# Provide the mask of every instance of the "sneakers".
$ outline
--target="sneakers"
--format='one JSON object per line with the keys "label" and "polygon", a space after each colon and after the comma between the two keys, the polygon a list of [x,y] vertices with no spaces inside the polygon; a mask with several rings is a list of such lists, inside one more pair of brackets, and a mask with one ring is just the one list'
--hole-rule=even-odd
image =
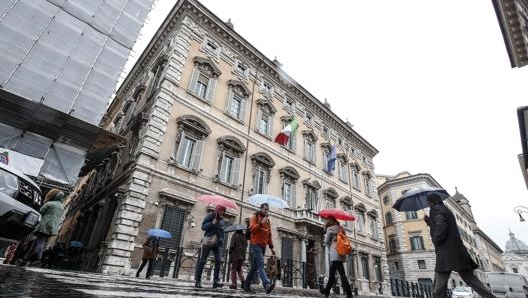
{"label": "sneakers", "polygon": [[268,294],[272,292],[275,287],[275,285],[273,282],[272,284],[268,284],[265,286],[265,290],[266,294]]}
{"label": "sneakers", "polygon": [[215,282],[213,284],[213,289],[220,288],[221,288],[225,285],[223,283]]}

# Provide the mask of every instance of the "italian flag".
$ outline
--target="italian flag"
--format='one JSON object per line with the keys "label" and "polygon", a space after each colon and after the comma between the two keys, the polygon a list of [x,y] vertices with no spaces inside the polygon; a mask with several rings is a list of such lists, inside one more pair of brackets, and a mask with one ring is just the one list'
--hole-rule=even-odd
{"label": "italian flag", "polygon": [[298,127],[297,119],[295,117],[276,137],[274,141],[275,142],[283,146],[287,144],[291,136],[293,136]]}

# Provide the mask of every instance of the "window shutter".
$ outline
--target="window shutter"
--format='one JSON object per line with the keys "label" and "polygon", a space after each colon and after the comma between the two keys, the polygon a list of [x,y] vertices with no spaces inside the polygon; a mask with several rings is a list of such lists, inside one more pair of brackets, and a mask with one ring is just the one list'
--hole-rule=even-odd
{"label": "window shutter", "polygon": [[308,143],[307,139],[304,139],[304,157],[308,159],[309,158],[308,151]]}
{"label": "window shutter", "polygon": [[241,100],[240,115],[237,115],[237,116],[241,121],[245,122],[246,116],[247,99],[243,98]]}
{"label": "window shutter", "polygon": [[273,118],[272,116],[268,116],[268,131],[267,135],[270,136],[274,135],[273,134]]}
{"label": "window shutter", "polygon": [[261,133],[262,133],[261,128],[261,122],[262,112],[260,108],[258,108],[257,111],[256,123],[257,131]]}
{"label": "window shutter", "polygon": [[185,138],[185,132],[183,131],[180,138],[178,145],[176,157],[176,160],[177,164],[181,165],[183,164],[184,156],[184,152],[186,144],[184,144]]}
{"label": "window shutter", "polygon": [[234,185],[238,185],[239,183],[240,169],[241,163],[241,159],[239,158],[235,158],[234,161],[233,169],[232,182],[230,182]]}
{"label": "window shutter", "polygon": [[233,93],[231,89],[231,87],[228,92],[228,98],[226,108],[226,113],[230,115],[232,115],[232,113],[231,109],[232,103],[234,99],[233,98]]}
{"label": "window shutter", "polygon": [[220,181],[225,182],[230,182],[228,181],[224,181],[224,178],[227,176],[225,175],[226,169],[226,157],[225,153],[222,153],[221,167],[218,176],[219,174]]}
{"label": "window shutter", "polygon": [[263,173],[263,185],[262,194],[266,194],[267,192],[267,188],[268,180],[267,182],[268,176],[267,170],[268,171],[270,170],[266,169],[265,169]]}
{"label": "window shutter", "polygon": [[198,69],[194,67],[191,79],[189,85],[189,90],[193,92],[196,92],[196,84],[200,73]]}
{"label": "window shutter", "polygon": [[216,87],[217,81],[216,79],[211,79],[213,78],[209,79],[209,84],[207,87],[206,100],[208,101],[212,101],[213,99]]}
{"label": "window shutter", "polygon": [[296,204],[296,184],[292,184],[291,195],[291,206],[289,206],[293,209],[295,208]]}
{"label": "window shutter", "polygon": [[200,171],[199,170],[201,159],[202,152],[204,144],[204,141],[197,141],[196,144],[196,146],[193,151],[192,164],[192,169],[196,171]]}

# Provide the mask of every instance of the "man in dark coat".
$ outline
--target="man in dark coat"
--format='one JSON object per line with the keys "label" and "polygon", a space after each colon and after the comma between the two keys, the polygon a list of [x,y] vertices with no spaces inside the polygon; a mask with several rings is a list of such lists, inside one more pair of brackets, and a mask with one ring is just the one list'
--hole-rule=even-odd
{"label": "man in dark coat", "polygon": [[424,219],[430,228],[430,233],[435,249],[436,257],[435,278],[433,288],[433,298],[445,298],[447,294],[447,287],[450,275],[452,271],[457,271],[464,282],[479,294],[483,298],[497,298],[473,273],[478,266],[472,259],[463,243],[458,230],[455,217],[451,211],[443,204],[441,198],[435,194],[430,194],[427,199],[430,209],[429,216],[425,215]]}

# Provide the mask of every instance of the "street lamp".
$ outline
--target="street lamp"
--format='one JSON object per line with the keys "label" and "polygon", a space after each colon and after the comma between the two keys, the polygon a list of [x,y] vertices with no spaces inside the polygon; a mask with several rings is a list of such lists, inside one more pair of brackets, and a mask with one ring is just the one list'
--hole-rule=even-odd
{"label": "street lamp", "polygon": [[528,213],[528,208],[523,206],[518,206],[514,207],[514,212],[518,214],[521,222],[523,222],[526,220],[522,217],[522,213]]}

